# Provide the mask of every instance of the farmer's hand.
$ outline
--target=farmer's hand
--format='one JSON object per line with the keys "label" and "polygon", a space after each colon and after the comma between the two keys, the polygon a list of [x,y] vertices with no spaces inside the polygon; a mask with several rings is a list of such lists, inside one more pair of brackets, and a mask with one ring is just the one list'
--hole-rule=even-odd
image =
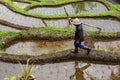
{"label": "farmer's hand", "polygon": [[76,43],[79,43],[79,40],[77,40]]}
{"label": "farmer's hand", "polygon": [[72,18],[68,18],[69,21],[72,21]]}

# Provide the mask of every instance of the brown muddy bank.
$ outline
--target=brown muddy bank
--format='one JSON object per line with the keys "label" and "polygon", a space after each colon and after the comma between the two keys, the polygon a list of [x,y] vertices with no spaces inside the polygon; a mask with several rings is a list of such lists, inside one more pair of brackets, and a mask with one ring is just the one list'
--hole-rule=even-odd
{"label": "brown muddy bank", "polygon": [[[82,50],[79,51],[79,54],[73,55],[75,54],[71,53],[71,50],[66,50],[64,51],[59,52],[52,54],[37,55],[31,56],[33,55],[16,55],[1,53],[0,56],[0,61],[8,62],[13,63],[18,63],[18,61],[25,64],[27,60],[27,59],[31,59],[31,63],[34,62],[36,64],[54,63],[59,62],[69,61],[76,60],[81,60],[89,62],[102,63],[109,64],[107,63],[116,64],[120,64],[120,55],[117,51],[116,53],[112,52],[108,52],[97,50],[98,51],[92,50],[89,55],[85,55],[86,51]],[[14,41],[29,40],[52,40],[50,41],[65,40],[72,39],[73,37],[66,35],[67,36],[58,37],[60,36],[54,37],[53,37],[50,35],[46,35],[46,37],[44,36],[38,35],[40,36],[33,36],[33,33],[32,35],[31,33],[32,37],[26,33],[22,33],[23,34],[19,34],[19,35],[23,35],[24,34],[24,36],[26,35],[25,34],[28,36],[25,36],[27,37],[23,37],[19,36],[11,40],[9,39],[6,40],[5,38],[5,41],[3,40],[5,42],[4,45],[5,47],[9,47],[8,46],[13,44]],[[94,38],[89,36],[85,36],[85,42],[86,46],[91,47],[93,46],[91,46],[93,43],[95,38],[95,41],[99,41],[103,40],[101,41],[108,40],[106,41],[112,40],[116,40],[116,39],[120,40],[120,37],[118,32],[117,35],[109,36],[95,36]]]}
{"label": "brown muddy bank", "polygon": [[81,51],[80,49],[78,54],[75,54],[71,53],[71,50],[64,50],[66,51],[62,51],[55,54],[46,54],[38,56],[27,56],[15,55],[1,54],[0,57],[0,61],[2,61],[12,63],[16,63],[20,62],[24,64],[26,64],[28,58],[29,60],[30,58],[30,63],[39,64],[51,63],[55,63],[69,61],[78,60],[88,62],[98,63],[107,64],[120,64],[120,57],[119,53],[106,52],[102,51],[98,51],[92,50],[89,55],[86,55],[86,51],[82,50]]}
{"label": "brown muddy bank", "polygon": [[7,21],[0,19],[0,24],[3,25],[13,28],[20,30],[28,30],[30,28],[27,26],[20,25],[12,23],[11,23]]}

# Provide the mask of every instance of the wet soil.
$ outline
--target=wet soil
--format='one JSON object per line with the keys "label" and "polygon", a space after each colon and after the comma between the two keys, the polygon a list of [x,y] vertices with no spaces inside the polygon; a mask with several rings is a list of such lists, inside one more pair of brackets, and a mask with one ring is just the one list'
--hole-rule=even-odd
{"label": "wet soil", "polygon": [[26,64],[28,58],[29,60],[30,58],[30,63],[39,64],[51,63],[55,63],[67,61],[78,60],[88,62],[107,64],[120,64],[120,57],[119,53],[115,53],[100,51],[91,50],[90,54],[88,55],[87,55],[85,50],[79,50],[79,53],[77,54],[71,53],[71,50],[67,50],[59,52],[58,52],[55,54],[46,54],[38,56],[28,56],[14,55],[10,55],[6,54],[2,55],[1,53],[0,58],[0,60],[5,62],[16,63],[20,62],[24,64]]}
{"label": "wet soil", "polygon": [[[120,54],[117,52],[109,52],[101,51],[97,50],[99,51],[91,50],[91,51],[89,55],[86,55],[86,52],[88,52],[84,50],[80,50],[78,54],[75,54],[71,53],[71,50],[66,50],[64,51],[58,52],[51,54],[35,55],[34,56],[30,55],[14,55],[6,53],[0,54],[0,61],[8,62],[13,63],[18,63],[18,61],[22,63],[26,64],[27,60],[28,59],[32,59],[29,61],[31,61],[30,63],[38,64],[53,63],[68,61],[76,60],[80,60],[88,62],[98,63],[113,64],[120,64]],[[93,41],[91,37],[85,37],[85,43],[87,46],[92,48],[94,45],[93,46]],[[106,40],[119,39],[119,36],[115,36],[117,37],[113,36],[116,38],[110,37],[112,38],[106,37],[100,38],[101,41]],[[12,43],[8,43],[8,45],[10,44]],[[49,39],[51,39],[50,37]]]}

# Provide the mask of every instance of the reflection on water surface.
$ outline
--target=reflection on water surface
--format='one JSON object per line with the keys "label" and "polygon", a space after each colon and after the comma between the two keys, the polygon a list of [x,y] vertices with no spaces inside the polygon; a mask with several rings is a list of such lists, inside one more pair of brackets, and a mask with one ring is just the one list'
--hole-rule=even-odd
{"label": "reflection on water surface", "polygon": [[10,46],[10,47],[6,49],[6,52],[13,54],[19,54],[17,53],[22,54],[39,54],[46,53],[50,53],[63,50],[71,48],[73,48],[73,40],[63,41],[51,41],[53,42],[49,41],[44,41],[40,40],[42,41],[31,41],[19,42],[15,44]]}
{"label": "reflection on water surface", "polygon": [[[80,80],[82,79],[77,79],[74,77],[80,75],[86,80],[112,80],[110,79],[115,80],[119,80],[120,74],[120,66],[118,65],[108,65],[98,64],[94,64],[90,63],[92,64],[81,62],[64,62],[60,63],[51,64],[39,65],[33,65],[37,67],[37,71],[36,69],[32,74],[36,76],[37,78],[37,80],[70,80],[71,77],[71,80]],[[21,75],[21,71],[20,66],[19,64],[15,64],[9,63],[0,62],[0,79],[3,80],[4,77],[13,76],[13,75],[18,76],[18,75],[20,76]],[[80,74],[76,72],[81,72]],[[76,75],[73,74],[77,73],[76,74]]]}
{"label": "reflection on water surface", "polygon": [[104,42],[100,41],[99,42],[95,42],[94,46],[96,47],[94,48],[99,48],[104,50],[107,51],[120,51],[120,41],[110,41],[106,42],[108,41]]}
{"label": "reflection on water surface", "polygon": [[90,12],[99,13],[105,11],[107,11],[107,9],[103,4],[96,2],[78,2],[80,3],[75,3],[64,5],[66,6],[54,7],[44,7],[36,8],[29,10],[29,12],[34,13],[40,13],[48,15],[53,15],[58,14],[56,15],[61,14],[65,14],[64,7],[65,7],[68,13],[71,14],[78,14],[82,12]]}

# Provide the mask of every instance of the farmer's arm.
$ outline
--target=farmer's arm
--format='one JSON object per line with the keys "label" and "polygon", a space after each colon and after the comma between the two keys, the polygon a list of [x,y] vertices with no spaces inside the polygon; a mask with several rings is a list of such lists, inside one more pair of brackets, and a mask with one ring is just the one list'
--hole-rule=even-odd
{"label": "farmer's arm", "polygon": [[73,19],[72,18],[68,18],[68,19],[70,22],[71,24],[73,21]]}
{"label": "farmer's arm", "polygon": [[76,41],[78,42],[76,43],[79,43],[81,39],[81,35]]}

